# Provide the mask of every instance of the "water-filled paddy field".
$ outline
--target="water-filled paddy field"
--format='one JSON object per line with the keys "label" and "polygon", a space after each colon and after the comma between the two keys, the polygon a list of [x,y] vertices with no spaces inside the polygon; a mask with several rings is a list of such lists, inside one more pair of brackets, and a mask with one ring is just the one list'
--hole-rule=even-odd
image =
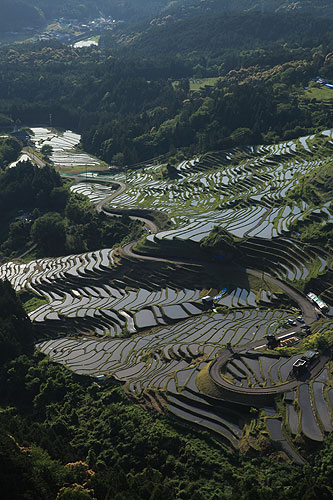
{"label": "water-filled paddy field", "polygon": [[[158,391],[164,396],[166,408],[170,403],[169,411],[177,415],[184,412],[188,421],[197,420],[201,411],[200,425],[217,433],[235,447],[239,438],[242,419],[238,413],[233,413],[226,407],[218,410],[201,395],[196,384],[196,376],[228,344],[235,346],[245,345],[252,341],[263,340],[269,328],[288,317],[289,312],[283,309],[271,308],[271,291],[262,284],[266,299],[265,304],[261,302],[262,293],[254,293],[249,284],[228,281],[228,290],[220,304],[225,305],[229,296],[232,307],[224,313],[205,310],[200,299],[203,293],[201,286],[190,286],[190,282],[201,284],[197,269],[163,266],[159,270],[151,268],[151,264],[133,264],[133,270],[116,261],[112,249],[103,249],[98,251],[52,259],[39,259],[26,264],[7,263],[0,267],[0,277],[7,277],[18,291],[29,289],[48,301],[29,314],[41,334],[52,338],[39,343],[39,349],[55,361],[59,362],[78,373],[97,377],[102,376],[113,377],[126,385],[128,391],[138,398],[143,397],[147,391]],[[187,277],[186,285],[182,287],[183,277]],[[68,338],[72,333],[81,338]],[[124,337],[124,331],[129,333]]]}
{"label": "water-filled paddy field", "polygon": [[190,239],[194,241],[200,241],[208,235],[213,225],[221,225],[237,237],[256,237],[270,239],[285,233],[295,223],[314,214],[325,223],[332,221],[332,211],[330,202],[325,203],[322,207],[310,207],[305,200],[292,200],[287,196],[298,184],[301,177],[314,171],[327,164],[332,153],[332,145],[327,131],[321,134],[306,137],[276,145],[251,147],[220,153],[207,153],[193,160],[183,162],[177,166],[179,176],[177,180],[169,181],[158,179],[154,170],[149,168],[131,173],[128,178],[128,190],[111,202],[111,207],[124,208],[155,208],[169,213],[177,227],[171,230],[158,233],[150,239]]}
{"label": "water-filled paddy field", "polygon": [[292,198],[293,189],[298,188],[303,175],[317,172],[329,162],[332,153],[331,130],[325,132],[276,145],[251,147],[220,153],[208,153],[193,160],[184,161],[177,166],[179,178],[173,181],[163,180],[157,176],[155,167],[149,167],[127,173],[107,176],[90,173],[94,178],[94,183],[85,182],[72,186],[72,190],[88,196],[95,204],[111,193],[111,187],[95,182],[99,180],[127,181],[127,189],[110,202],[109,208],[133,209],[152,208],[166,212],[173,224],[173,228],[151,234],[147,238],[150,248],[175,241],[189,241],[200,243],[216,225],[225,228],[236,237],[245,239],[241,246],[248,258],[250,266],[256,267],[256,261],[260,260],[268,271],[280,278],[291,282],[326,273],[331,257],[321,248],[301,242],[301,236],[296,230],[290,238],[290,230],[305,219],[316,221],[324,230],[326,225],[332,223],[332,203],[328,201],[319,206],[313,206],[301,198]]}
{"label": "water-filled paddy field", "polygon": [[[26,264],[7,263],[0,266],[0,278],[8,278],[17,291],[28,289],[47,301],[29,315],[45,339],[37,345],[40,350],[77,373],[98,377],[112,377],[124,384],[127,391],[139,399],[153,398],[156,405],[182,419],[216,434],[231,446],[237,447],[250,412],[247,407],[215,399],[199,391],[197,378],[226,346],[245,349],[237,359],[230,359],[224,367],[224,376],[233,386],[253,389],[278,386],[290,380],[293,361],[297,358],[251,351],[251,343],[264,342],[268,331],[275,331],[291,314],[289,307],[278,307],[276,292],[264,281],[254,289],[248,282],[227,279],[224,283],[222,267],[219,287],[227,287],[227,292],[218,300],[218,311],[204,310],[201,299],[209,287],[191,266],[139,264],[140,268],[125,261],[119,262],[112,248],[51,259],[38,259]],[[112,200],[109,208],[152,208],[166,212],[174,225],[170,228],[148,236],[149,243],[159,245],[162,241],[189,240],[199,243],[218,224],[237,237],[245,239],[242,246],[254,268],[259,255],[264,268],[282,280],[297,281],[322,274],[327,270],[331,257],[321,248],[303,244],[297,237],[291,238],[287,231],[298,221],[311,217],[323,226],[333,221],[330,201],[314,208],[305,200],[289,196],[297,186],[302,175],[312,173],[326,164],[332,151],[331,131],[275,145],[251,147],[220,153],[210,153],[177,165],[179,178],[173,181],[161,180],[152,166],[128,173],[126,190]],[[329,386],[329,374],[324,370],[315,381],[305,383],[295,390],[292,398],[283,400],[285,414],[276,419],[275,415],[267,417],[267,430],[293,460],[298,460],[284,434],[285,427],[292,436],[302,433],[308,439],[321,442],[332,429],[332,390]],[[80,137],[69,131],[59,135],[49,129],[34,128],[34,140],[38,148],[50,143],[53,148],[52,160],[57,165],[96,165],[96,161],[84,153],[74,152]],[[96,204],[111,195],[113,187],[97,180],[126,181],[123,174],[105,176],[84,172],[82,182],[72,185],[71,190],[84,195]]]}
{"label": "water-filled paddy field", "polygon": [[98,160],[96,160],[89,155],[83,152],[79,152],[75,149],[80,141],[80,135],[68,130],[62,133],[61,134],[53,130],[43,127],[32,127],[31,129],[33,133],[31,139],[38,151],[45,145],[50,145],[53,149],[51,160],[55,166],[85,166],[90,167],[99,164]]}

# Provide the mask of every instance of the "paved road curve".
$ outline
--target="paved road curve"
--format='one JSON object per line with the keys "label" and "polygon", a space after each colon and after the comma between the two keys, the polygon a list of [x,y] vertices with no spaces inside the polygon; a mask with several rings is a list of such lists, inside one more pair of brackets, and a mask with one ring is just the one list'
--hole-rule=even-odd
{"label": "paved road curve", "polygon": [[[107,179],[85,179],[79,176],[75,177],[70,178],[74,179],[74,183],[85,182],[102,182],[119,186],[119,188],[113,193],[96,204],[95,207],[98,213],[102,212],[106,215],[112,217],[121,217],[122,214],[112,212],[111,209],[106,210],[106,206],[116,197],[123,193],[126,189],[126,183],[119,181],[115,181]],[[157,232],[158,228],[156,224],[152,221],[148,219],[139,216],[131,215],[130,219],[139,221],[143,222],[148,229],[152,232]],[[66,174],[61,174],[65,177],[66,177]]]}
{"label": "paved road curve", "polygon": [[[216,384],[225,389],[242,394],[252,395],[269,394],[276,394],[293,389],[305,381],[294,379],[283,384],[267,388],[246,388],[236,386],[226,381],[221,375],[222,366],[236,353],[249,349],[253,349],[262,345],[263,340],[236,347],[231,350],[227,349],[222,350],[219,355],[210,366],[209,372],[212,379]],[[265,272],[248,268],[242,268],[247,274],[258,277],[281,289],[292,301],[298,305],[301,310],[306,324],[310,324],[316,320],[317,316],[316,310],[308,299],[292,286],[272,276]],[[140,255],[134,252],[133,247],[138,242],[134,241],[125,245],[121,249],[122,255],[135,259],[158,262],[164,262],[178,264],[188,264],[205,266],[213,264],[208,261],[196,261],[188,259],[176,258],[167,258],[144,255]],[[126,190],[126,184],[123,182],[101,179],[97,181],[117,184],[120,188],[96,205],[96,210],[112,217],[121,215],[105,210],[105,206],[113,199],[122,193]],[[322,356],[318,363],[311,368],[307,378],[311,378],[317,375],[322,369],[328,360],[330,356]],[[147,219],[134,215],[136,210],[133,210],[133,215],[129,217],[134,220],[139,220],[145,224],[152,232],[157,232],[159,229],[155,223]],[[281,336],[300,329],[300,325],[284,332]],[[82,177],[75,177],[75,182],[82,182]],[[242,269],[235,265],[235,269]]]}
{"label": "paved road curve", "polygon": [[210,376],[217,385],[233,393],[252,395],[273,395],[292,390],[307,380],[309,380],[318,375],[330,358],[330,355],[322,355],[317,363],[312,365],[307,373],[299,379],[293,379],[282,384],[265,388],[250,388],[240,387],[230,383],[221,376],[222,368],[227,361],[235,355],[233,354],[248,350],[249,349],[253,349],[258,344],[263,342],[259,342],[245,345],[230,350],[224,349],[210,366],[209,371]]}

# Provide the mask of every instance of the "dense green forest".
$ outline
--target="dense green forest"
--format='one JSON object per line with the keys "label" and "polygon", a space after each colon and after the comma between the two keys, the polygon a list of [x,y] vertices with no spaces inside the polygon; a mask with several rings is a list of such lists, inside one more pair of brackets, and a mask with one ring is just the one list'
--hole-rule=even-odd
{"label": "dense green forest", "polygon": [[104,247],[110,247],[119,242],[135,239],[140,235],[141,224],[124,216],[118,219],[110,219],[102,213],[98,214],[91,203],[85,197],[70,192],[68,186],[64,186],[59,174],[50,166],[39,168],[28,162],[21,162],[15,168],[7,169],[0,175],[0,208],[2,229],[1,233],[2,241],[1,249],[4,255],[14,257],[17,250],[21,252],[33,244],[37,245],[37,255],[43,256],[47,255],[52,256],[98,249]]}
{"label": "dense green forest", "polygon": [[[16,160],[21,150],[22,145],[17,139],[7,136],[2,136],[0,139],[0,171],[5,169],[10,163]],[[11,125],[10,120],[6,120],[4,125]],[[1,121],[1,116],[0,119]]]}
{"label": "dense green forest", "polygon": [[73,0],[69,3],[64,0],[53,2],[49,0],[2,0],[1,7],[0,32],[18,31],[28,26],[36,28],[45,26],[52,20],[62,17],[83,20],[103,16],[111,16],[116,19],[125,21],[127,25],[134,26],[139,22],[152,19],[152,24],[162,24],[169,23],[175,20],[184,19],[215,13],[232,12],[264,12],[310,13],[317,16],[332,17],[333,11],[331,3],[327,0],[312,0],[297,2],[289,0],[266,0],[262,3],[258,0],[176,0],[169,1],[157,0],[125,0],[99,0],[95,1],[89,0]]}
{"label": "dense green forest", "polygon": [[[211,54],[213,58],[218,56],[221,50],[234,49],[252,49],[264,46],[268,48],[277,44],[286,43],[292,45],[299,44],[306,47],[313,47],[321,43],[328,44],[332,38],[332,20],[325,18],[318,18],[308,15],[263,13],[259,15],[255,12],[237,14],[231,13],[213,14],[207,15],[200,19],[196,17],[176,20],[162,25],[152,25],[133,36],[133,31],[129,34],[127,44],[131,49],[141,51],[146,55],[159,55],[167,52],[174,55],[181,53],[186,54],[195,52],[204,55]],[[117,31],[110,31],[105,34],[106,44],[109,38],[117,38]],[[124,35],[122,35],[121,44],[125,43]],[[198,33],[198,23],[201,27]]]}
{"label": "dense green forest", "polygon": [[[292,138],[329,126],[332,121],[332,108],[323,100],[304,100],[304,89],[318,76],[333,79],[332,24],[328,16],[319,16],[312,2],[303,2],[286,12],[287,2],[268,2],[266,12],[258,14],[258,2],[250,2],[247,9],[244,2],[235,2],[231,12],[231,2],[174,2],[163,7],[178,13],[166,23],[125,24],[103,34],[98,47],[79,51],[56,42],[43,42],[5,47],[0,50],[0,101],[1,123],[19,120],[22,124],[47,123],[51,113],[54,125],[81,132],[83,148],[111,164],[132,164],[166,153],[173,155],[181,149],[188,154],[246,144],[256,144]],[[193,91],[189,80],[215,78],[215,83]],[[325,2],[315,4],[325,12],[330,12]]]}
{"label": "dense green forest", "polygon": [[212,13],[231,12],[273,12],[277,13],[284,12],[291,13],[295,12],[300,13],[310,13],[317,16],[329,17],[333,15],[333,9],[330,0],[302,0],[300,1],[284,0],[195,0],[174,0],[167,3],[161,11],[159,19],[163,22],[169,22],[171,16],[177,19],[182,18],[188,18],[196,16],[201,16]]}
{"label": "dense green forest", "polygon": [[[303,105],[304,86],[318,74],[332,79],[333,61],[329,47],[316,49],[276,47],[270,49],[227,52],[219,58],[211,56],[204,59],[195,54],[191,57],[162,57],[139,58],[130,54],[130,49],[124,54],[111,56],[101,59],[99,50],[95,49],[80,54],[59,44],[48,46],[39,44],[0,50],[1,95],[0,106],[2,114],[26,124],[47,122],[51,112],[54,125],[80,131],[84,149],[100,157],[108,163],[131,164],[165,153],[175,153],[176,148],[185,148],[190,154],[211,149],[223,149],[235,145],[269,142],[296,137],[329,126],[332,120],[332,108],[320,101],[310,106]],[[207,87],[198,92],[190,91],[189,77],[201,78],[214,75],[221,76],[214,87]]]}
{"label": "dense green forest", "polygon": [[145,2],[140,2],[137,0],[128,0],[125,2],[121,0],[99,0],[95,1],[89,0],[71,0],[71,2],[64,0],[59,0],[55,2],[48,0],[2,0],[1,5],[0,31],[18,30],[28,26],[36,27],[44,25],[50,21],[60,17],[80,19],[99,17],[104,15],[126,20],[137,19],[157,14],[164,4],[163,0],[145,0]]}

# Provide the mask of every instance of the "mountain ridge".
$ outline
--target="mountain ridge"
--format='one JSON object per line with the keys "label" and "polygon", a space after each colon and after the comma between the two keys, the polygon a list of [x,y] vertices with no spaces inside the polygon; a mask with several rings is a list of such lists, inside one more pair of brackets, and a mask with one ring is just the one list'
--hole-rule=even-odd
{"label": "mountain ridge", "polygon": [[316,16],[333,18],[333,4],[327,0],[302,0],[298,1],[284,0],[181,0],[175,0],[168,2],[161,0],[129,0],[125,1],[121,0],[72,0],[69,5],[65,0],[60,0],[56,3],[49,0],[1,0],[1,8],[0,31],[19,30],[28,26],[36,27],[44,25],[58,17],[75,18],[82,20],[90,17],[111,16],[118,20],[122,20],[129,24],[144,20],[153,24],[158,24],[172,20],[225,12],[278,12],[283,11],[287,12],[308,13]]}

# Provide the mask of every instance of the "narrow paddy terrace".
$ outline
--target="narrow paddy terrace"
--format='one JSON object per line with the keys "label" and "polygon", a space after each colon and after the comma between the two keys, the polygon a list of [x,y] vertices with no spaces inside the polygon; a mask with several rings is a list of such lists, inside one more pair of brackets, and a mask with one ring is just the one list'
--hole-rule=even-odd
{"label": "narrow paddy terrace", "polygon": [[[299,189],[303,179],[327,167],[332,156],[333,134],[331,130],[279,144],[241,148],[230,151],[208,153],[177,165],[178,178],[172,181],[160,178],[161,165],[151,165],[127,172],[107,175],[87,170],[97,165],[95,160],[84,153],[73,152],[80,137],[68,131],[60,135],[49,129],[34,128],[36,148],[49,143],[54,149],[53,160],[56,165],[83,166],[82,181],[71,186],[72,191],[86,196],[96,205],[115,192],[113,184],[106,181],[126,183],[126,188],[109,202],[108,210],[157,210],[167,214],[172,223],[167,229],[147,236],[143,245],[152,250],[175,244],[199,244],[217,224],[234,235],[244,259],[239,266],[210,260],[191,262],[191,255],[181,263],[138,260],[135,256],[108,249],[50,259],[38,259],[25,264],[9,262],[0,266],[0,278],[7,278],[17,291],[26,291],[38,298],[40,305],[28,313],[40,336],[38,348],[52,359],[79,373],[102,379],[114,378],[122,383],[126,391],[140,401],[217,435],[230,447],[238,449],[256,417],[248,404],[228,401],[207,377],[210,364],[229,349],[236,349],[239,356],[226,359],[222,375],[231,386],[252,390],[278,387],[293,379],[292,366],[298,356],[253,349],[266,344],[267,333],[283,333],[287,318],[295,318],[300,312],[279,287],[266,279],[264,273],[255,275],[244,268],[263,269],[280,280],[298,285],[326,275],[332,264],[332,256],[322,247],[304,242],[295,229],[298,223],[308,219],[325,230],[332,222],[332,207],[329,200],[315,206]],[[302,459],[293,447],[293,438],[321,443],[332,430],[332,367],[328,366],[313,380],[307,380],[281,395],[278,404],[264,411],[265,433],[279,443],[289,459],[302,463]],[[205,295],[216,296],[214,308],[205,306],[202,300]],[[204,393],[200,388],[210,383],[211,392]]]}

